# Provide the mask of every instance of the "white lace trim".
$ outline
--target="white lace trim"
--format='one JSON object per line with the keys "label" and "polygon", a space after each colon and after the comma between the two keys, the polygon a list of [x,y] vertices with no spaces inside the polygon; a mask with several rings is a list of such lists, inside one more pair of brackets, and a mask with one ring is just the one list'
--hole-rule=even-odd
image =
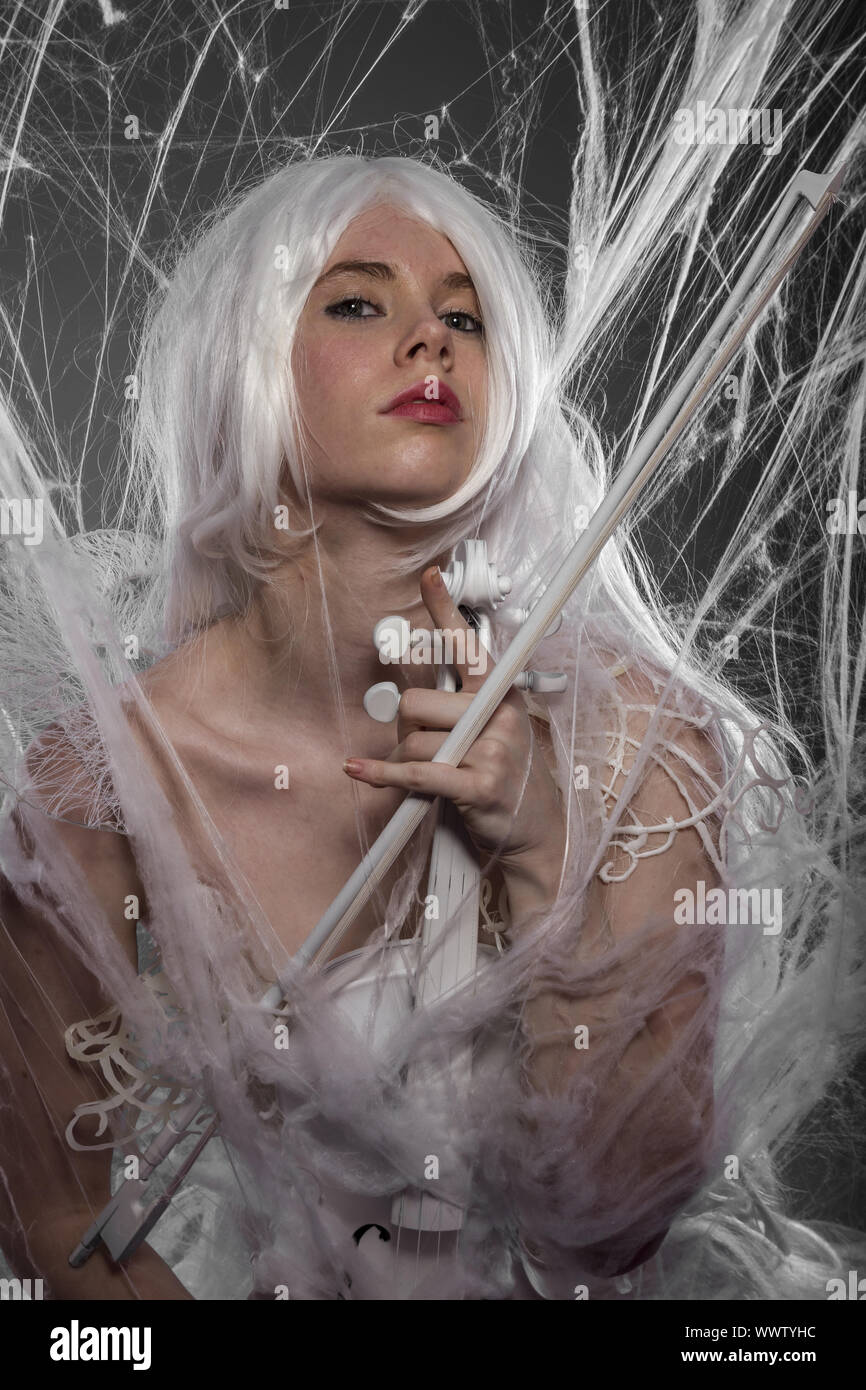
{"label": "white lace trim", "polygon": [[[750,832],[741,813],[743,799],[757,788],[763,788],[778,812],[776,819],[760,821],[762,830],[777,831],[786,805],[781,789],[792,786],[790,776],[775,779],[763,765],[756,744],[769,729],[764,723],[745,729],[738,725],[740,748],[735,762],[721,783],[674,737],[657,735],[640,778],[653,767],[662,768],[688,806],[688,816],[651,823],[642,821],[629,800],[621,809],[615,783],[626,774],[626,765],[644,744],[629,733],[631,715],[653,717],[660,704],[626,701],[614,684],[613,702],[616,715],[616,728],[606,731],[608,749],[605,763],[612,773],[599,786],[605,828],[620,810],[610,846],[623,852],[629,862],[623,872],[616,872],[612,858],[600,867],[597,875],[605,884],[627,881],[642,860],[668,852],[681,830],[696,830],[708,859],[722,879],[726,879],[731,831],[737,831],[745,843],[750,843]],[[719,712],[707,707],[699,716],[665,704],[659,714],[667,725],[677,720],[681,728],[701,732],[720,722]],[[801,811],[807,809],[800,789],[792,788],[793,809]],[[621,662],[607,673],[619,677],[629,668]],[[653,681],[658,694],[664,683]],[[575,779],[579,764],[574,764]]]}
{"label": "white lace trim", "polygon": [[[172,1079],[151,1066],[141,1057],[134,1035],[125,1024],[119,1006],[110,1006],[97,1016],[74,1023],[64,1032],[67,1054],[78,1063],[97,1067],[113,1095],[77,1106],[64,1134],[71,1148],[80,1152],[111,1149],[135,1135],[141,1115],[148,1115],[151,1121],[165,1123],[173,1109],[186,1098],[186,1092]],[[167,979],[157,959],[152,958],[141,972],[141,978],[158,999],[169,1022],[180,1021],[181,1015]],[[132,1115],[124,1114],[125,1130],[123,1135],[113,1135],[109,1141],[80,1143],[75,1134],[76,1126],[84,1116],[98,1116],[97,1141],[106,1131],[113,1112],[126,1108],[131,1107]]]}

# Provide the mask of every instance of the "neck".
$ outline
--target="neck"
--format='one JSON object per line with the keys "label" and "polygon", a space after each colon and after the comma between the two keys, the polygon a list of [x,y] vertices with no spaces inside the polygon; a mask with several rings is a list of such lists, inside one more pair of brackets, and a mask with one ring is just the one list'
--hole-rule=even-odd
{"label": "neck", "polygon": [[[376,621],[392,613],[406,617],[413,628],[434,626],[418,590],[421,571],[401,575],[388,572],[390,563],[419,539],[419,529],[385,528],[355,515],[335,519],[330,513],[303,551],[274,570],[268,583],[259,586],[248,614],[219,622],[206,632],[208,687],[216,701],[259,724],[281,723],[288,714],[306,724],[334,727],[337,705],[333,660],[347,717],[369,721],[362,704],[364,693],[374,683],[393,679],[401,690],[403,685],[394,668],[381,663],[371,638]],[[435,669],[414,666],[411,684],[435,684]],[[436,557],[441,565],[447,561],[446,551]],[[331,631],[334,658],[326,636]]]}

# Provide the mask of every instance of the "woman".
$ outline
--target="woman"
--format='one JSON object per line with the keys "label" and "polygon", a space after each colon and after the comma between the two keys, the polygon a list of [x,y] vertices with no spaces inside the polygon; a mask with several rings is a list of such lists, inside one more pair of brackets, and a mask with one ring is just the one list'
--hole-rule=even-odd
{"label": "woman", "polygon": [[[808,843],[781,753],[736,696],[672,643],[633,579],[624,541],[609,545],[540,654],[568,677],[564,693],[540,698],[513,689],[457,770],[430,761],[483,679],[459,661],[460,691],[436,690],[436,667],[406,662],[390,671],[401,689],[397,727],[369,719],[363,696],[384,675],[371,633],[385,615],[466,637],[471,628],[440,577],[461,538],[481,536],[511,587],[509,605],[530,607],[602,493],[603,471],[590,426],[573,412],[539,280],[495,215],[450,179],[413,160],[333,157],[287,166],[206,229],[179,263],[148,322],[137,374],[130,492],[169,554],[118,591],[143,553],[91,555],[114,615],[98,630],[99,600],[52,591],[56,625],[78,665],[85,691],[24,752],[28,781],[4,836],[6,949],[12,961],[3,1056],[27,1058],[5,1075],[22,1128],[42,1145],[42,1166],[12,1143],[5,1246],[14,1266],[44,1274],[56,1297],[537,1298],[682,1296],[697,1280],[706,1297],[823,1296],[822,1281],[841,1259],[826,1241],[782,1215],[762,1115],[783,1094],[771,1059],[791,1044],[779,1020],[801,986],[784,978],[783,894],[789,910]],[[394,958],[388,943],[421,939],[431,828],[413,839],[340,945],[340,958],[379,977],[352,1023],[335,973],[299,970],[271,1018],[256,1003],[304,941],[408,790],[454,805],[481,875],[481,943],[498,948],[473,988],[392,1021],[385,1041],[371,1033]],[[166,1085],[200,1088],[222,1123],[170,1210],[124,1270],[98,1252],[78,1271],[65,1258],[107,1198],[110,1149],[129,1138],[135,1114],[166,1116]],[[462,1212],[455,1229],[388,1222],[393,1197],[425,1187]],[[476,1041],[472,1078],[460,1085],[454,1050]],[[494,651],[508,634],[491,615]],[[749,889],[749,914],[728,910]],[[123,678],[122,660],[147,668]]]}

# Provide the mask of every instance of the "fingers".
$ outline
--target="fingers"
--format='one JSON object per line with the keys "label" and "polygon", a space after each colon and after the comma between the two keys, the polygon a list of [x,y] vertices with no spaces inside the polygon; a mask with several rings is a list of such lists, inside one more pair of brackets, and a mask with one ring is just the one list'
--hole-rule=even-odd
{"label": "fingers", "polygon": [[451,730],[471,703],[473,697],[471,692],[456,693],[432,690],[420,687],[413,687],[403,692],[399,702],[397,734],[398,741],[402,741],[416,731],[424,729]]}
{"label": "fingers", "polygon": [[[449,631],[461,639],[459,643],[455,640],[456,654],[465,656],[464,660],[455,662],[455,669],[460,677],[463,692],[475,692],[483,683],[486,672],[486,663],[483,659],[483,645],[477,632],[465,619],[450,596],[438,567],[433,566],[422,574],[420,585],[421,595],[436,628],[445,631]],[[483,667],[485,674],[479,674],[478,665]],[[472,657],[482,656],[480,663]]]}
{"label": "fingers", "polygon": [[[454,693],[414,687],[404,691],[399,703],[397,738],[401,744],[417,732],[427,730],[451,730],[472,702],[473,692]],[[498,739],[513,748],[524,745],[530,733],[525,706],[519,692],[511,689],[485,726],[484,735]]]}
{"label": "fingers", "polygon": [[445,739],[445,732],[429,731],[414,731],[401,741],[398,746],[385,761],[390,762],[429,761],[435,757]]}
{"label": "fingers", "polygon": [[481,799],[481,789],[475,789],[480,775],[465,769],[427,761],[396,762],[353,758],[344,762],[344,770],[355,779],[376,787],[395,787],[429,796],[441,796],[455,801],[478,804]]}
{"label": "fingers", "polygon": [[[449,770],[461,773],[460,778],[438,777],[438,768],[448,768],[447,764],[431,764],[446,738],[445,731],[414,731],[384,760],[349,758],[343,763],[344,770],[351,776],[375,786],[398,786],[421,790],[448,797],[461,796],[468,803],[480,805],[491,797],[504,785],[504,774],[510,770],[513,751],[502,739],[488,736],[480,739],[470,749],[459,768]],[[432,765],[431,779],[426,779],[425,768]]]}

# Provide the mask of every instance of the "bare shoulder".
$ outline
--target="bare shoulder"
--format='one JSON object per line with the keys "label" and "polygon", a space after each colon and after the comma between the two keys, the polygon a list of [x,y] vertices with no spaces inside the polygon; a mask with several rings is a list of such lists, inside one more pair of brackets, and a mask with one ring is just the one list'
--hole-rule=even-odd
{"label": "bare shoulder", "polygon": [[94,829],[111,823],[114,799],[107,759],[98,728],[88,707],[81,705],[68,708],[33,739],[24,754],[27,783],[23,797],[27,806],[55,819],[59,823]]}
{"label": "bare shoulder", "polygon": [[[663,675],[649,675],[635,666],[620,662],[611,654],[609,665],[613,683],[609,705],[599,707],[599,716],[610,739],[610,766],[616,769],[615,783],[619,790],[638,759],[647,762],[640,781],[652,778],[656,787],[664,786],[661,765],[691,783],[697,778],[717,782],[722,775],[723,763],[712,730],[713,714],[698,694],[681,683],[665,693]],[[534,736],[551,769],[555,769],[554,743],[549,719],[537,710],[530,709],[529,717]]]}
{"label": "bare shoulder", "polygon": [[192,710],[197,705],[206,704],[206,654],[205,634],[181,646],[136,675],[135,680],[141,691],[160,717],[180,724],[184,713]]}
{"label": "bare shoulder", "polygon": [[[48,858],[46,846],[52,842],[66,850],[84,876],[89,887],[132,962],[136,962],[135,924],[125,916],[124,905],[130,894],[139,898],[141,916],[146,912],[143,887],[128,836],[107,824],[107,806],[110,796],[105,784],[105,775],[89,759],[80,742],[80,717],[74,735],[66,721],[53,724],[44,729],[24,752],[28,783],[12,816],[20,844],[29,858],[43,852]],[[51,864],[44,882],[44,894],[57,898],[61,890],[51,888]],[[64,901],[65,910],[72,906]]]}
{"label": "bare shoulder", "polygon": [[174,806],[186,804],[187,792],[179,764],[190,771],[207,774],[220,763],[222,741],[214,725],[214,702],[209,691],[205,641],[203,635],[169,654],[134,678],[141,698],[136,698],[131,690],[125,704],[127,719],[150,769]]}
{"label": "bare shoulder", "polygon": [[[88,704],[68,707],[30,743],[24,754],[27,785],[24,795],[27,807],[54,818],[60,827],[71,836],[75,829],[123,831],[123,819],[112,778],[111,761],[101,729]],[[184,733],[183,710],[191,702],[183,686],[190,665],[183,652],[173,652],[119,687],[119,706],[140,748],[153,748],[153,725],[143,714],[142,705],[150,709],[171,740],[181,740]],[[145,700],[136,700],[133,687],[138,686]],[[88,839],[85,843],[95,851],[98,841]]]}
{"label": "bare shoulder", "polygon": [[713,734],[714,712],[699,693],[681,681],[673,683],[668,687],[663,674],[650,674],[630,665],[626,670],[615,669],[613,702],[615,710],[612,733],[620,746],[616,751],[624,773],[629,773],[637,760],[647,757],[647,776],[662,767],[693,784],[696,778],[717,782],[722,775],[723,763]]}
{"label": "bare shoulder", "polygon": [[665,680],[631,669],[615,677],[617,714],[608,761],[609,776],[605,790],[605,809],[608,817],[616,815],[620,828],[613,836],[611,862],[606,867],[608,882],[621,882],[641,866],[641,881],[645,883],[651,866],[662,876],[675,870],[713,879],[719,867],[719,792],[724,776],[724,764],[713,733],[713,712],[695,690],[681,684],[665,690]]}
{"label": "bare shoulder", "polygon": [[[721,788],[725,766],[718,746],[714,711],[692,686],[682,682],[668,684],[662,671],[648,672],[611,654],[603,663],[608,675],[608,698],[601,698],[587,717],[592,744],[600,762],[583,772],[591,779],[582,783],[594,801],[593,816],[601,812],[600,831],[613,824],[607,854],[597,873],[603,884],[620,885],[634,876],[645,890],[649,879],[659,877],[662,888],[670,873],[688,874],[693,871],[713,882],[720,863]],[[533,712],[529,713],[534,736],[553,773],[556,761],[550,724]],[[577,796],[584,795],[575,781]]]}
{"label": "bare shoulder", "polygon": [[[214,649],[220,646],[222,639],[219,622],[137,675],[136,681],[145,701],[147,713],[133,699],[128,702],[129,716],[136,731],[160,764],[164,763],[167,740],[172,749],[186,757],[216,765],[227,741],[230,709],[214,687],[212,665],[216,659]],[[149,715],[154,716],[159,728],[157,732]]]}

